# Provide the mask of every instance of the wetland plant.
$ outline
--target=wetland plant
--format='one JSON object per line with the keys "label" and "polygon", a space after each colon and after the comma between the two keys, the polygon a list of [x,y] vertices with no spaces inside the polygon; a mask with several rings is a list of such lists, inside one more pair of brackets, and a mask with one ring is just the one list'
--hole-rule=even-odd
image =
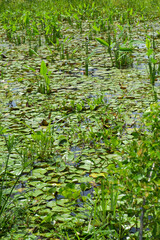
{"label": "wetland plant", "polygon": [[99,96],[97,94],[96,98],[91,99],[89,98],[88,97],[87,102],[91,111],[96,110],[101,106],[104,104],[104,95],[103,94]]}
{"label": "wetland plant", "polygon": [[32,142],[31,140],[28,144],[28,140],[27,142],[28,148],[32,154],[33,154],[39,158],[39,159],[43,160],[49,158],[53,153],[54,138],[53,135],[53,129],[49,123],[45,120],[43,120],[40,124],[41,126],[45,128],[46,129],[40,129],[42,130],[35,131],[28,125],[22,122],[27,128],[31,130],[32,134],[31,135]]}
{"label": "wetland plant", "polygon": [[[38,157],[38,158],[42,159],[46,159],[50,157],[52,155],[53,145],[54,140],[52,134],[51,129],[49,126],[46,131],[41,130],[41,131],[34,132],[32,135],[32,138],[34,142],[34,149]],[[33,145],[31,148],[32,149]]]}
{"label": "wetland plant", "polygon": [[[14,175],[13,173],[10,173],[9,167],[10,167],[9,163],[10,159],[13,149],[17,150],[16,149],[16,145],[17,143],[14,135],[9,135],[8,138],[5,134],[5,130],[0,125],[0,135],[3,136],[7,150],[7,157],[5,161],[4,168],[1,172],[0,174],[1,178],[0,183],[0,236],[1,236],[5,233],[6,229],[6,226],[10,220],[11,216],[12,213],[9,211],[9,205],[11,202],[11,198],[13,199],[12,193],[21,177],[24,171],[28,165],[29,164],[27,159],[26,156],[27,156],[25,150],[24,152],[19,154],[22,160],[21,162],[22,168],[19,173],[19,174]],[[11,186],[8,191],[8,186],[4,186],[10,181],[12,182],[12,186]],[[19,153],[18,150],[17,153]],[[11,177],[11,179],[8,178]]]}
{"label": "wetland plant", "polygon": [[106,239],[106,238],[110,239],[110,237],[114,238],[115,239],[121,239],[125,236],[126,232],[123,227],[124,223],[124,219],[118,211],[118,198],[119,192],[116,185],[117,184],[113,184],[106,179],[103,173],[102,176],[96,178],[97,181],[100,182],[100,187],[95,188],[94,197],[94,201],[89,196],[88,199],[88,204],[90,207],[90,215],[88,223],[88,228],[86,232],[86,237],[91,237],[91,239]]}
{"label": "wetland plant", "polygon": [[132,59],[131,52],[134,50],[131,48],[119,47],[118,44],[115,50],[114,49],[115,65],[118,69],[125,68],[132,66],[133,61]]}
{"label": "wetland plant", "polygon": [[119,46],[121,45],[119,43],[111,42],[111,40],[109,37],[108,42],[100,38],[96,38],[96,40],[104,46],[107,47],[108,51],[109,54],[111,59],[112,65],[120,69],[120,68],[124,68],[129,67],[131,66],[133,61],[131,56],[132,50],[133,52],[133,48],[132,46],[128,47],[124,47],[126,46],[124,45]]}
{"label": "wetland plant", "polygon": [[[54,43],[56,43],[58,37],[59,39],[61,35],[60,28],[54,21],[56,21],[54,20],[50,22],[48,22],[46,23],[45,32],[45,38],[46,42],[48,45],[52,45],[52,41]],[[49,16],[48,17],[49,19]]]}
{"label": "wetland plant", "polygon": [[[145,89],[131,88],[129,78],[127,85],[124,98],[115,97],[119,92],[118,81],[113,82],[95,79],[91,81],[87,78],[81,82],[73,78],[55,76],[55,81],[52,87],[56,88],[54,100],[42,94],[16,94],[20,102],[15,109],[3,107],[3,95],[0,104],[2,108],[1,120],[6,120],[5,125],[9,126],[9,132],[16,131],[16,137],[23,133],[11,123],[14,118],[24,119],[38,129],[31,129],[30,134],[24,129],[25,134],[23,142],[27,148],[26,152],[20,149],[21,142],[17,143],[12,135],[4,137],[3,129],[0,130],[5,146],[0,142],[2,155],[5,147],[7,152],[0,176],[0,238],[7,222],[7,235],[4,239],[79,239],[83,240],[90,239],[94,240],[115,239],[159,239],[160,232],[159,187],[160,136],[159,117],[160,110],[158,102],[151,106],[144,116],[140,129],[133,129],[131,112],[134,108],[144,112],[138,102],[146,100],[148,107],[148,99],[142,97]],[[21,93],[31,79],[20,71],[18,83],[15,79],[15,64],[20,58],[28,40],[30,65],[37,66],[39,60],[33,58],[37,55],[37,45],[42,46],[40,50],[46,56],[46,42],[50,52],[53,68],[59,68],[58,53],[63,60],[73,58],[75,52],[79,47],[79,43],[83,39],[84,35],[78,36],[82,32],[92,40],[92,34],[106,36],[106,41],[97,37],[98,42],[106,47],[112,66],[119,68],[132,66],[132,47],[126,45],[134,34],[127,36],[133,26],[136,31],[134,36],[142,29],[149,32],[151,22],[147,25],[145,19],[150,18],[150,8],[146,1],[138,0],[100,1],[99,3],[93,0],[79,1],[34,1],[28,0],[10,1],[6,0],[7,5],[4,11],[0,9],[3,18],[0,33],[2,37],[2,45],[8,41],[14,42],[17,46],[14,52],[14,43],[11,49],[7,49],[7,68],[0,70],[1,77],[5,79],[1,83],[5,95],[14,84]],[[32,176],[27,176],[27,170],[21,180],[27,182],[27,191],[23,196],[22,206],[28,197],[27,205],[30,221],[23,214],[25,225],[21,221],[12,229],[10,215],[14,221],[16,211],[13,204],[9,206],[10,201],[14,194],[13,190],[23,171],[29,159],[32,164]],[[43,60],[40,67],[40,73],[30,68],[35,73],[33,79],[37,81],[38,92],[49,95],[51,91],[50,77],[51,73]],[[152,50],[148,43],[148,66],[151,85],[157,102],[158,94],[155,89],[157,73],[160,73],[160,68],[155,57],[155,40],[153,36]],[[64,67],[80,65],[82,58],[85,68],[85,73],[88,77],[90,58],[94,52],[90,54],[88,50],[88,39],[83,52],[77,51],[77,59]],[[52,127],[45,119],[39,124],[39,120],[42,116],[46,119],[46,110],[51,107],[54,120]],[[104,101],[104,96],[95,98],[98,94],[96,89],[101,92],[110,91],[112,99],[108,105]],[[13,161],[19,161],[20,156],[23,167],[19,166],[14,173],[9,170],[13,168]],[[137,93],[142,95],[133,102],[128,98],[127,89],[131,89],[134,100]],[[74,91],[66,86],[82,84],[78,91]],[[80,153],[75,156],[77,151],[72,149],[72,145],[81,147]],[[118,105],[124,111],[120,119],[117,110]],[[144,28],[141,24],[140,15],[143,11],[144,17]],[[76,41],[69,45],[66,41],[73,38],[72,33]],[[98,57],[94,59],[98,68],[101,64]],[[22,109],[27,100],[27,109]],[[65,33],[64,41],[59,38]],[[32,98],[33,104],[25,97]],[[26,92],[30,93],[33,90],[28,88]],[[131,234],[132,227],[137,231]],[[89,47],[95,46],[94,40]],[[24,41],[24,48],[19,46]],[[13,84],[8,80],[13,77]],[[87,193],[87,190],[91,188],[92,192]],[[140,12],[136,11],[139,5]],[[63,198],[59,199],[60,192]],[[70,26],[65,20],[66,16]],[[14,61],[12,67],[11,57]],[[92,26],[93,30],[87,31]],[[126,117],[122,118],[125,111]],[[117,23],[124,25],[119,27]],[[70,48],[73,53],[69,54]],[[77,48],[73,50],[75,44]],[[138,78],[134,78],[135,83]],[[35,106],[40,106],[38,110]],[[18,87],[23,84],[22,88]]]}
{"label": "wetland plant", "polygon": [[[142,119],[143,123],[143,130],[141,129],[132,133],[134,137],[128,148],[130,157],[128,164],[128,166],[131,170],[130,175],[131,173],[130,179],[131,178],[135,187],[135,190],[139,188],[140,184],[142,187],[138,195],[141,196],[141,200],[138,205],[140,204],[140,220],[139,239],[141,240],[145,237],[150,236],[145,229],[145,224],[147,224],[150,231],[154,237],[154,239],[158,239],[160,226],[159,221],[160,212],[159,207],[159,193],[158,189],[159,183],[159,168],[160,154],[159,156],[160,148],[160,107],[158,103],[157,103],[151,105],[144,114]],[[149,222],[149,215],[152,220]]]}
{"label": "wetland plant", "polygon": [[96,49],[89,54],[88,51],[88,39],[85,44],[86,48],[85,52],[86,51],[85,65],[85,75],[88,76],[89,74],[89,63],[90,59],[94,53],[95,53]]}
{"label": "wetland plant", "polygon": [[85,66],[85,75],[88,76],[88,66],[89,62],[88,51],[88,42],[87,40],[85,44],[86,48],[86,53]]}
{"label": "wetland plant", "polygon": [[50,70],[49,72],[45,62],[43,60],[41,63],[40,73],[44,80],[43,84],[42,82],[39,82],[38,92],[42,93],[43,94],[50,94],[51,91],[50,86],[50,82],[49,75],[51,74]]}
{"label": "wetland plant", "polygon": [[153,40],[153,48],[151,48],[151,43],[149,39],[147,37],[146,42],[147,51],[148,59],[148,64],[149,72],[150,82],[152,87],[154,98],[154,99],[156,102],[158,98],[157,95],[155,88],[155,83],[157,76],[160,72],[160,63],[158,64],[157,65],[157,60],[155,59],[155,55],[154,48],[155,44]]}
{"label": "wetland plant", "polygon": [[[43,61],[42,60],[40,70],[40,74],[39,78],[40,77],[44,80],[43,82],[38,80],[37,79],[38,83],[38,92],[42,93],[43,94],[50,94],[51,92],[50,85],[50,81],[49,77],[51,73],[50,70],[49,72],[45,62]],[[26,66],[24,66],[28,69],[34,72],[35,74],[36,72],[37,71],[33,68]],[[38,55],[33,49],[30,49],[31,54],[33,54]],[[36,76],[37,78],[37,75]]]}

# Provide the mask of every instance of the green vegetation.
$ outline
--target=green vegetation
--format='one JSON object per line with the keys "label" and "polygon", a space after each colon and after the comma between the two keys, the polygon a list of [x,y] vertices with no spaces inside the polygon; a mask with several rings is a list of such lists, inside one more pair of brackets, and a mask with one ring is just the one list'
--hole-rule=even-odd
{"label": "green vegetation", "polygon": [[103,0],[99,2],[92,0],[56,0],[34,1],[30,0],[22,1],[5,0],[0,2],[0,167],[0,239],[5,240],[11,239],[36,240],[40,239],[67,240],[102,240],[107,239],[158,240],[160,235],[160,103],[160,56],[159,52],[160,38],[160,30],[157,21],[160,15],[160,2],[155,0],[118,0]]}

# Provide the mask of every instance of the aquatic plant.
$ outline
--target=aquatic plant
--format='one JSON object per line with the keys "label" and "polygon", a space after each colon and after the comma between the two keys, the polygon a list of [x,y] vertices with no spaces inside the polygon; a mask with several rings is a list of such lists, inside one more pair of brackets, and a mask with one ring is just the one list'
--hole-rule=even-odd
{"label": "aquatic plant", "polygon": [[155,54],[154,50],[155,46],[154,37],[153,40],[153,48],[151,48],[151,44],[150,39],[146,38],[146,45],[147,49],[148,63],[149,70],[150,82],[152,87],[154,99],[154,101],[157,101],[158,97],[157,99],[157,94],[155,88],[155,82],[157,77],[157,73],[158,75],[160,71],[160,64],[158,64],[157,60],[155,58]]}
{"label": "aquatic plant", "polygon": [[[6,131],[1,125],[0,127],[0,136],[4,138],[7,151],[7,156],[4,163],[4,169],[2,166],[2,170],[0,174],[1,178],[0,183],[0,236],[4,236],[7,230],[8,230],[6,226],[9,222],[11,217],[11,213],[12,212],[8,211],[10,205],[13,198],[12,193],[13,195],[13,190],[14,190],[23,174],[24,170],[28,167],[29,163],[26,152],[27,151],[23,150],[23,153],[18,151],[17,152],[21,160],[20,165],[21,163],[21,168],[18,174],[11,173],[9,169],[9,162],[14,148],[15,150],[16,148],[17,142],[14,135],[6,135]],[[9,191],[7,191],[8,187],[6,186],[9,182],[9,181],[13,183],[10,187]]]}
{"label": "aquatic plant", "polygon": [[[112,65],[118,68],[130,67],[131,66],[133,61],[131,57],[131,54],[133,50],[133,47],[125,47],[125,45],[121,45],[120,47],[120,44],[115,42],[111,42],[110,37],[107,43],[105,40],[98,38],[95,39],[103,45],[103,46],[107,47],[108,51],[109,54],[111,59]],[[114,57],[113,59],[113,55],[114,53]]]}

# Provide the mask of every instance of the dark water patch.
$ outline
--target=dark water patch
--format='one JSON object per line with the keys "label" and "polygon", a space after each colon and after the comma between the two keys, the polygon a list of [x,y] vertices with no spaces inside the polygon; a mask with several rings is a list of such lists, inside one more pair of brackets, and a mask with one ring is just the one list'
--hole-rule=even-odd
{"label": "dark water patch", "polygon": [[60,70],[61,74],[65,74],[71,77],[75,77],[78,78],[84,76],[88,76],[101,79],[107,79],[105,80],[110,79],[105,77],[111,74],[114,75],[113,71],[112,73],[109,71],[112,69],[108,68],[110,69],[103,68],[105,69],[101,69],[89,67],[88,69],[88,73],[87,73],[85,68],[76,68],[73,70]]}
{"label": "dark water patch", "polygon": [[10,100],[8,104],[7,102],[7,106],[10,108],[13,108],[17,106],[17,101],[16,100],[12,100],[11,102]]}
{"label": "dark water patch", "polygon": [[133,68],[138,69],[136,70],[146,71],[147,69],[147,64],[145,63],[133,63]]}
{"label": "dark water patch", "polygon": [[74,153],[74,158],[76,158],[81,154],[82,150],[81,148],[77,146],[74,146],[70,148],[70,151]]}
{"label": "dark water patch", "polygon": [[54,197],[53,201],[62,200],[60,199],[65,199],[65,197],[64,196],[59,194],[55,194],[55,199]]}
{"label": "dark water patch", "polygon": [[160,87],[160,80],[156,80],[158,81],[155,81],[155,87]]}
{"label": "dark water patch", "polygon": [[21,182],[15,186],[14,190],[11,195],[11,198],[15,198],[13,197],[17,195],[22,195],[27,192],[27,188],[28,189],[26,185],[27,182],[25,181],[23,182]]}
{"label": "dark water patch", "polygon": [[146,43],[141,42],[143,43],[139,42],[135,43],[137,42],[133,43],[133,46],[138,49],[146,49]]}
{"label": "dark water patch", "polygon": [[93,196],[94,188],[92,187],[89,189],[87,189],[81,192],[81,196],[86,196],[90,194],[93,198]]}
{"label": "dark water patch", "polygon": [[117,96],[114,94],[109,93],[105,93],[104,101],[108,104],[108,102],[109,104],[111,100]]}

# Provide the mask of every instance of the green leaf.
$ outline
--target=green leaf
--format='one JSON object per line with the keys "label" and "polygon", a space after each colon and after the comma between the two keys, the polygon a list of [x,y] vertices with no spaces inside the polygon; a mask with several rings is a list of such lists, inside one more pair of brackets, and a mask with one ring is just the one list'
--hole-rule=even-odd
{"label": "green leaf", "polygon": [[131,47],[132,48],[123,47],[121,47],[120,46],[119,51],[131,52],[135,49]]}
{"label": "green leaf", "polygon": [[150,40],[148,39],[146,39],[146,46],[148,50],[150,49],[151,45]]}
{"label": "green leaf", "polygon": [[49,208],[51,208],[51,209],[56,207],[56,201],[50,201],[45,205]]}
{"label": "green leaf", "polygon": [[40,74],[44,76],[47,74],[47,69],[46,64],[43,60],[41,63]]}
{"label": "green leaf", "polygon": [[29,51],[32,55],[35,54],[35,55],[40,56],[36,53],[38,52],[36,52],[32,49],[30,47]]}
{"label": "green leaf", "polygon": [[152,52],[153,54],[153,49],[148,49],[147,54],[147,56],[151,56]]}
{"label": "green leaf", "polygon": [[51,213],[46,216],[44,218],[41,223],[42,224],[46,223],[51,222],[52,218],[52,214]]}
{"label": "green leaf", "polygon": [[24,67],[34,72],[36,72],[36,70],[34,68],[24,65]]}
{"label": "green leaf", "polygon": [[43,194],[43,191],[39,190],[37,190],[33,192],[32,195],[34,197],[35,197],[39,196]]}
{"label": "green leaf", "polygon": [[100,31],[100,27],[98,27],[95,25],[92,26],[92,27],[94,30],[99,32]]}
{"label": "green leaf", "polygon": [[103,45],[108,47],[109,45],[105,40],[98,38],[96,38],[97,41]]}
{"label": "green leaf", "polygon": [[117,27],[122,31],[123,31],[123,27],[121,25],[117,24]]}

